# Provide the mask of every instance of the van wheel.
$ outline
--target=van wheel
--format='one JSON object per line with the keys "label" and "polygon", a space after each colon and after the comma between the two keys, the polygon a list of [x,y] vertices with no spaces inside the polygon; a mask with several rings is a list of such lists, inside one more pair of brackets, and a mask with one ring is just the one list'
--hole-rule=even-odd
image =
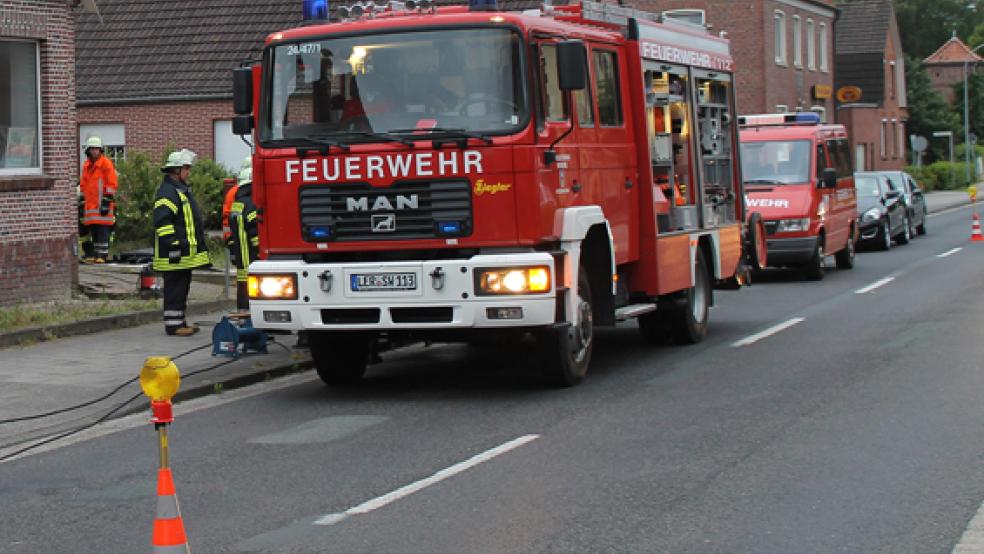
{"label": "van wheel", "polygon": [[[685,299],[682,305],[665,314],[667,327],[673,341],[679,344],[694,344],[703,340],[707,336],[709,308],[711,299],[711,292],[709,272],[703,251],[699,247],[696,253],[694,269],[695,281],[693,286],[686,291]],[[647,336],[644,329],[643,335]]]}
{"label": "van wheel", "polygon": [[903,222],[903,228],[901,232],[895,237],[896,241],[900,244],[908,244],[911,238],[911,223],[910,219],[908,215],[906,215]]}
{"label": "van wheel", "polygon": [[371,355],[372,356],[376,340],[376,334],[348,333],[312,333],[309,338],[310,344],[310,350],[317,374],[325,384],[334,386],[355,384],[363,378]]}
{"label": "van wheel", "polygon": [[542,365],[544,377],[553,385],[564,387],[573,386],[583,381],[588,368],[593,350],[593,328],[592,295],[587,273],[583,266],[578,267],[578,294],[576,310],[578,321],[570,326],[545,330],[538,338],[539,345],[541,349]]}
{"label": "van wheel", "polygon": [[854,233],[852,229],[845,248],[839,251],[835,255],[835,260],[837,269],[845,270],[854,268],[856,248],[855,250]]}
{"label": "van wheel", "polygon": [[807,279],[815,281],[822,280],[825,273],[825,263],[824,242],[822,234],[818,239],[817,247],[809,261],[804,265],[804,271]]}

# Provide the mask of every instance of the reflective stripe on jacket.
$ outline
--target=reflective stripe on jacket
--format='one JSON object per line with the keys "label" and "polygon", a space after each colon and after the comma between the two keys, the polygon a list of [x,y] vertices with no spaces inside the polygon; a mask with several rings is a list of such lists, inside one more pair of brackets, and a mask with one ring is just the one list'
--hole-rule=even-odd
{"label": "reflective stripe on jacket", "polygon": [[101,213],[104,197],[114,198],[117,190],[117,175],[112,162],[108,157],[102,155],[94,162],[87,159],[84,165],[80,181],[80,191],[84,199],[82,221],[83,225],[115,225],[115,201],[110,200],[107,205],[109,209],[105,215]]}
{"label": "reflective stripe on jacket", "polygon": [[[155,201],[153,214],[156,237],[153,264],[153,269],[157,271],[169,271],[202,267],[210,264],[200,212],[186,185],[168,174],[159,188]],[[177,252],[181,254],[176,263],[171,263],[170,252]]]}
{"label": "reflective stripe on jacket", "polygon": [[249,264],[257,258],[259,245],[258,232],[258,212],[251,199],[251,185],[247,184],[238,187],[234,201],[230,206],[229,221],[232,233],[228,243],[231,261],[237,269],[237,281],[246,282]]}

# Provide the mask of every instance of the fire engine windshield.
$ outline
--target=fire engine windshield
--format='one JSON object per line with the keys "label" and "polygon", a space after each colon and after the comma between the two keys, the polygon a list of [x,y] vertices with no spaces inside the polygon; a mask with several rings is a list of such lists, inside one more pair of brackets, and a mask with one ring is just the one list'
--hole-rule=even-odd
{"label": "fire engine windshield", "polygon": [[806,140],[797,140],[793,141],[765,141],[741,142],[741,159],[744,183],[780,184],[803,184],[809,182],[811,154],[811,142]]}
{"label": "fire engine windshield", "polygon": [[375,141],[388,132],[395,135],[418,129],[431,129],[434,135],[444,130],[469,133],[500,134],[516,130],[529,118],[522,69],[522,43],[516,31],[498,28],[462,29],[408,32],[329,38],[277,46],[271,52],[272,81],[267,96],[267,109],[260,131],[261,141],[335,137],[344,142]]}

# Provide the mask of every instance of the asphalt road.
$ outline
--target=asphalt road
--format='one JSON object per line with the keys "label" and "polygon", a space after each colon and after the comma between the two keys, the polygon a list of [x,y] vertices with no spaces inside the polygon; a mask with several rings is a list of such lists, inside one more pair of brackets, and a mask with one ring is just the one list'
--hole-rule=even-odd
{"label": "asphalt road", "polygon": [[[416,348],[386,355],[361,388],[331,391],[309,374],[263,385],[238,399],[231,393],[198,405],[178,405],[171,433],[171,462],[192,551],[460,553],[505,552],[889,552],[950,553],[984,498],[984,295],[984,244],[969,243],[970,211],[964,208],[931,217],[928,235],[887,252],[862,252],[853,271],[830,271],[822,283],[804,281],[795,272],[773,271],[748,290],[718,293],[709,340],[693,347],[646,347],[632,324],[601,333],[587,383],[571,389],[547,390],[528,375],[534,369],[526,346],[478,348],[457,345]],[[149,552],[157,460],[153,427],[143,424],[0,465],[0,552]]]}

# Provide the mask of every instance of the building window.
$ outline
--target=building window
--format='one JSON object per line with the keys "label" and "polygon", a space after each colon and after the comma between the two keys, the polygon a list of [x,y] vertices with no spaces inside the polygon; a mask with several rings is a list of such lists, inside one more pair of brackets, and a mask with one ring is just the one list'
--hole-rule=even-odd
{"label": "building window", "polygon": [[902,122],[896,122],[897,148],[897,157],[904,157],[905,148],[904,125]]}
{"label": "building window", "polygon": [[615,52],[594,51],[594,67],[595,73],[596,95],[598,106],[598,117],[601,127],[610,127],[621,126],[623,122],[621,110],[620,91],[616,56]]}
{"label": "building window", "polygon": [[775,113],[780,113],[784,114],[789,112],[788,105],[784,104],[777,104],[775,108]]}
{"label": "building window", "polygon": [[819,61],[820,71],[825,73],[829,72],[828,55],[828,47],[827,24],[822,21],[819,25]]}
{"label": "building window", "polygon": [[774,43],[775,59],[775,63],[779,65],[787,65],[786,48],[786,40],[785,13],[779,10],[774,11],[775,34]]}
{"label": "building window", "polygon": [[888,120],[883,118],[882,122],[881,135],[881,148],[882,158],[884,161],[885,157],[885,129],[888,125]]}
{"label": "building window", "polygon": [[896,64],[894,60],[892,60],[887,62],[889,69],[889,77],[887,85],[889,90],[889,96],[891,99],[895,99],[896,95],[897,80],[896,71]]}
{"label": "building window", "polygon": [[815,35],[814,28],[814,21],[808,18],[806,28],[807,61],[808,70],[816,71]]}
{"label": "building window", "polygon": [[29,174],[41,174],[42,161],[40,142],[41,137],[39,55],[38,42],[12,41],[0,41],[0,175]]}
{"label": "building window", "polygon": [[706,12],[702,9],[675,9],[662,12],[662,15],[666,17],[687,22],[695,25],[704,26],[706,25]]}
{"label": "building window", "polygon": [[802,67],[802,41],[801,18],[797,15],[792,16],[792,27],[793,31],[792,35],[793,47],[793,65],[798,68]]}

